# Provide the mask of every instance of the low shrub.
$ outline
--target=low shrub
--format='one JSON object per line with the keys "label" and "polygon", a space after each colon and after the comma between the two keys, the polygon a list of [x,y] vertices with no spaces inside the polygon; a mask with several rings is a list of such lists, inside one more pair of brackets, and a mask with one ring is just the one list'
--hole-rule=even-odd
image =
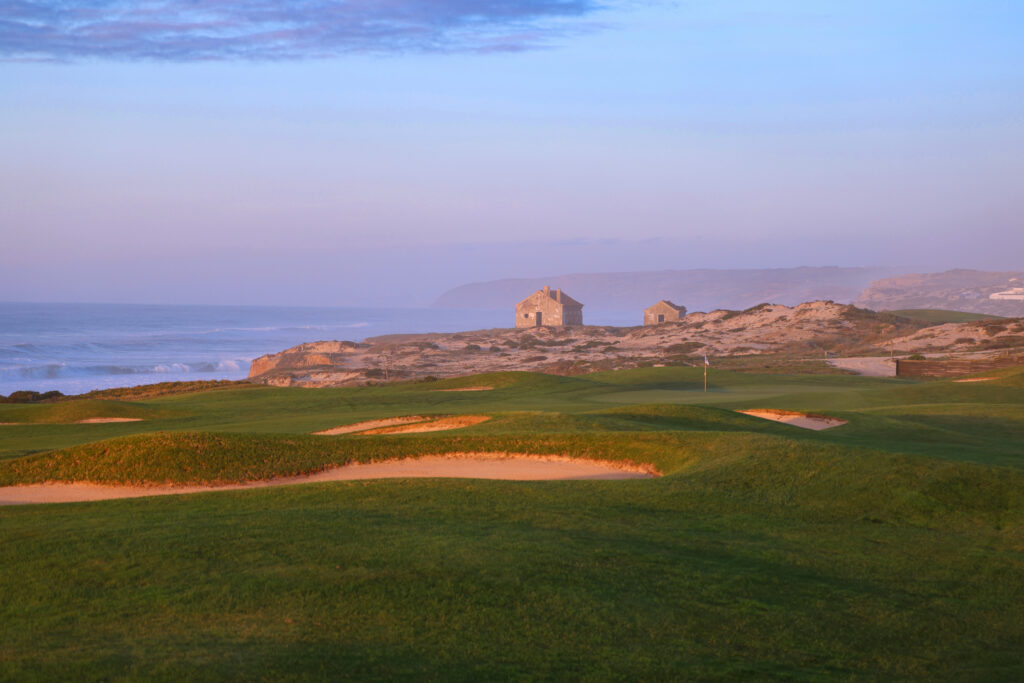
{"label": "low shrub", "polygon": [[56,399],[64,396],[63,392],[57,391],[39,392],[27,390],[14,391],[7,397],[0,396],[0,403],[33,403]]}

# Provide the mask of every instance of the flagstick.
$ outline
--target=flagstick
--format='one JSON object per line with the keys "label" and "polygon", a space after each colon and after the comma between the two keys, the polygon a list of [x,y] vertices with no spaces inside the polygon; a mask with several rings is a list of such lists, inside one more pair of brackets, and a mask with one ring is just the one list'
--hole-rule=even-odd
{"label": "flagstick", "polygon": [[704,374],[704,391],[707,392],[708,390],[708,366],[706,362],[705,361]]}

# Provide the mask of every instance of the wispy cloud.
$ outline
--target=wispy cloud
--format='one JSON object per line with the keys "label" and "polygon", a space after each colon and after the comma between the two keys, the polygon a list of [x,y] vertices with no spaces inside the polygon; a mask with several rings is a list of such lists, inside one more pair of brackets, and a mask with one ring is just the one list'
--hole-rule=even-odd
{"label": "wispy cloud", "polygon": [[594,27],[588,17],[601,8],[603,0],[288,0],[147,0],[132,2],[113,0],[0,0],[0,60],[74,60],[84,58],[179,61],[251,59],[266,60],[329,57],[353,53],[515,51],[542,47],[554,39]]}

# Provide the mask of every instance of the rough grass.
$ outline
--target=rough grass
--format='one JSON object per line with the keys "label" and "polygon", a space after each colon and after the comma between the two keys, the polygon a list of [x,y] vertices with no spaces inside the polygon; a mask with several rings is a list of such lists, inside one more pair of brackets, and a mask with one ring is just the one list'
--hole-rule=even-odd
{"label": "rough grass", "polygon": [[0,422],[31,424],[69,424],[92,418],[131,418],[144,420],[169,417],[174,411],[129,402],[93,399],[72,400],[52,403],[0,405]]}
{"label": "rough grass", "polygon": [[109,484],[220,484],[252,481],[317,472],[332,466],[437,454],[469,452],[498,452],[551,455],[652,465],[663,473],[677,472],[703,459],[725,457],[734,452],[786,448],[790,442],[784,438],[705,431],[684,436],[651,432],[640,433],[516,434],[471,437],[423,435],[381,436],[357,436],[253,435],[196,433],[164,433],[136,435],[0,462],[0,486],[49,481],[71,482],[82,481]]}
{"label": "rough grass", "polygon": [[254,385],[244,380],[235,381],[231,380],[205,380],[201,381],[162,382],[153,384],[97,390],[76,396],[66,397],[59,400],[68,400],[96,398],[103,399],[139,399],[190,393],[210,391],[215,389],[234,388],[255,388],[260,385]]}

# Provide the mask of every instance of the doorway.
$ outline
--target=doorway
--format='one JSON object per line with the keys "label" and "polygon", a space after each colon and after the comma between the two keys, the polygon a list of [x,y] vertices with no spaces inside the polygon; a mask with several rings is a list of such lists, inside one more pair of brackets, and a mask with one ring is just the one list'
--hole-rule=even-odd
{"label": "doorway", "polygon": [[542,312],[538,311],[539,312],[536,312],[535,322],[535,326],[539,327],[542,326]]}

